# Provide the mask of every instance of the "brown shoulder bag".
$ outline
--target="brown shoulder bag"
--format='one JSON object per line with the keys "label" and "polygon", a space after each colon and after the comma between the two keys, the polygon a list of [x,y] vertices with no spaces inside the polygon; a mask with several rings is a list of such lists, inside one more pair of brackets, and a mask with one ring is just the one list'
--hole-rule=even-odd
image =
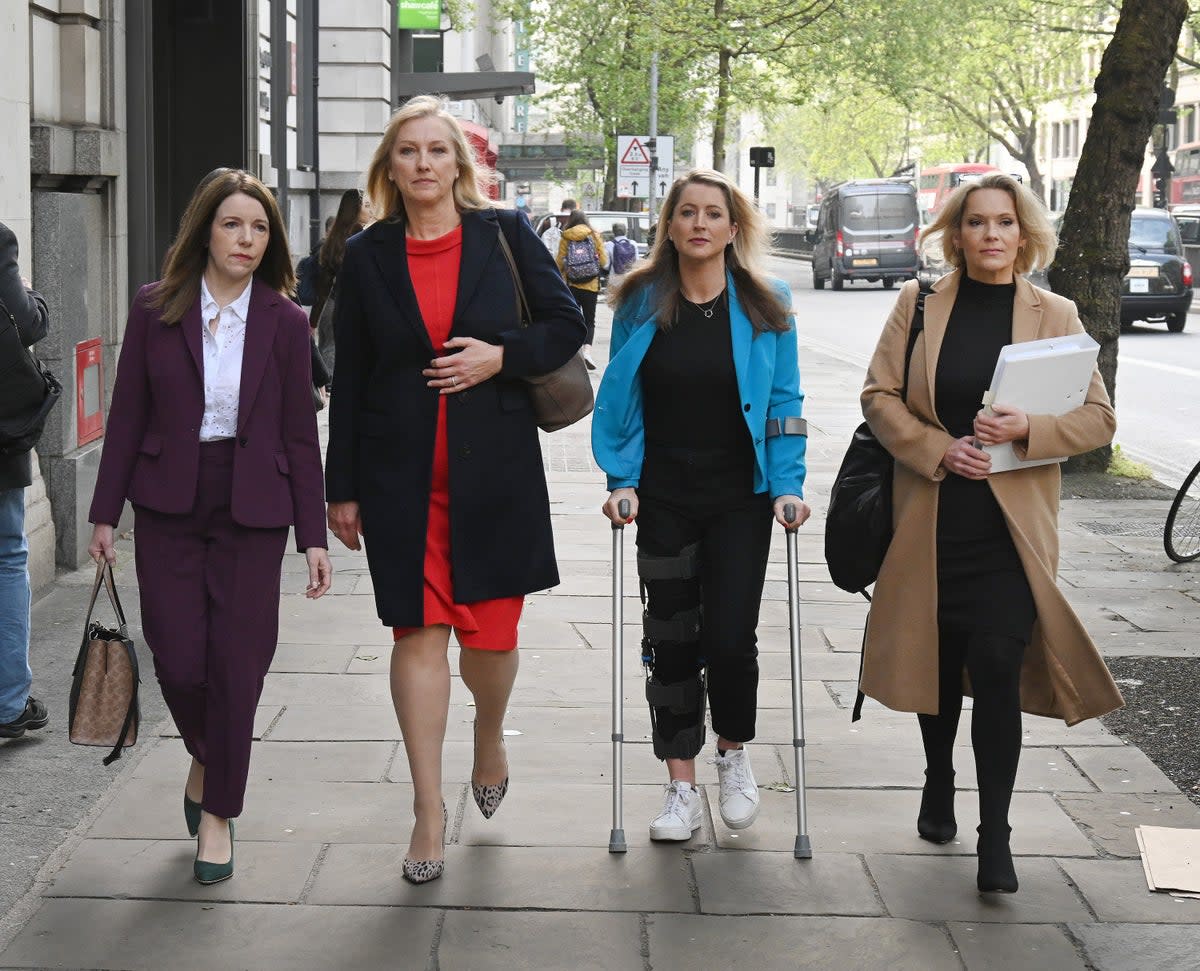
{"label": "brown shoulder bag", "polygon": [[[106,766],[121,756],[121,749],[136,744],[140,717],[138,702],[139,671],[135,647],[127,632],[127,624],[116,590],[111,564],[104,560],[98,567],[85,620],[82,642],[74,668],[69,707],[69,738],[72,743],[110,748],[110,753],[102,760]],[[97,597],[103,583],[116,615],[118,625],[115,631],[91,620]]]}

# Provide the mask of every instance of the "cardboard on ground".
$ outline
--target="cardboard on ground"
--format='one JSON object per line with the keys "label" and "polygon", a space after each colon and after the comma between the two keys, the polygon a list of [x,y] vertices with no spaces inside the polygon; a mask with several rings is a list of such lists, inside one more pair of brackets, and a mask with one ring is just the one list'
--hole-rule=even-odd
{"label": "cardboard on ground", "polygon": [[1171,892],[1174,896],[1200,898],[1200,830],[1149,826],[1137,826],[1135,832],[1148,885],[1150,891]]}
{"label": "cardboard on ground", "polygon": [[[1019,408],[1030,415],[1062,415],[1084,404],[1099,351],[1099,344],[1084,332],[1060,337],[1007,345],[1001,349],[990,387],[984,398],[984,405],[1001,404]],[[1065,461],[1066,456],[1032,460],[1019,460],[1010,442],[1002,445],[983,447],[991,456],[991,472],[995,473]]]}

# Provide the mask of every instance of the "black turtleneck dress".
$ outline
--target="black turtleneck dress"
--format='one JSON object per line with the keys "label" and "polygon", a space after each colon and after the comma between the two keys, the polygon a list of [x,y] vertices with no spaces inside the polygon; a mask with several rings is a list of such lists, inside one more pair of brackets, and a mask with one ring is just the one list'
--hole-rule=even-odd
{"label": "black turtleneck dress", "polygon": [[[1003,514],[987,480],[971,480],[949,472],[940,485],[937,522],[938,627],[962,633],[983,632],[1029,641],[1036,612],[1032,594]],[[1015,284],[993,285],[976,281],[963,274],[941,347],[935,377],[936,416],[954,438],[973,434],[973,422],[990,383],[1001,347],[1011,343]]]}

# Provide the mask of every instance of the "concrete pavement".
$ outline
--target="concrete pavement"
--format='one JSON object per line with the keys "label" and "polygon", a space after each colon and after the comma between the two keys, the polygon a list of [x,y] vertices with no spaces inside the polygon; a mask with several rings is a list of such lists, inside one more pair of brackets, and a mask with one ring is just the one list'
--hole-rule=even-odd
{"label": "concrete pavement", "polygon": [[[179,802],[188,757],[163,712],[147,659],[143,680],[149,715],[139,747],[97,779],[100,751],[67,746],[64,707],[55,708],[55,732],[0,746],[0,819],[22,832],[44,829],[37,851],[3,861],[9,911],[0,921],[0,966],[27,968],[378,968],[681,969],[754,968],[1035,969],[1200,968],[1200,903],[1147,893],[1133,833],[1137,824],[1200,827],[1200,812],[1144,755],[1093,720],[1073,728],[1029,715],[1012,817],[1020,894],[983,899],[974,891],[975,792],[958,797],[959,839],[943,848],[920,841],[914,831],[924,763],[915,718],[869,703],[859,724],[850,723],[865,603],[835,589],[822,565],[822,510],[857,412],[860,370],[802,345],[813,519],[800,534],[804,684],[812,861],[795,861],[784,544],[777,535],[762,606],[760,735],[751,748],[764,808],[752,830],[729,832],[716,811],[715,768],[700,767],[707,808],[702,829],[686,844],[650,845],[645,827],[661,803],[664,772],[650,752],[637,649],[639,603],[626,597],[626,856],[606,852],[610,823],[610,531],[598,513],[604,481],[590,458],[587,423],[543,438],[563,585],[528,598],[522,629],[522,667],[507,723],[512,788],[496,817],[485,822],[470,799],[471,719],[468,694],[455,677],[445,759],[450,826],[446,877],[425,887],[409,887],[399,875],[411,825],[411,785],[386,682],[390,642],[376,619],[364,557],[337,549],[334,593],[316,604],[303,600],[302,557],[287,556],[279,649],[262,698],[246,811],[239,822],[235,879],[207,889],[194,884]],[[1198,569],[1169,564],[1159,543],[1166,502],[1069,500],[1063,502],[1062,586],[1108,655],[1200,656]],[[66,576],[35,609],[38,679],[74,652],[88,571]],[[48,826],[28,797],[46,766],[60,766]],[[959,784],[973,791],[968,712],[959,736]],[[127,605],[135,600],[129,543],[124,543],[121,575]],[[626,534],[626,591],[634,595],[634,530]],[[84,800],[70,787],[71,769],[89,772]],[[603,360],[609,317],[602,307],[598,352]]]}

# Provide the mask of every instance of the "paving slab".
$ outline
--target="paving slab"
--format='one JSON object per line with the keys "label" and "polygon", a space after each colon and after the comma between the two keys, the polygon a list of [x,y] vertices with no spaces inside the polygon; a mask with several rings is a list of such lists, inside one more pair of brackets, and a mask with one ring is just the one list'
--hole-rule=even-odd
{"label": "paving slab", "polygon": [[378,968],[423,971],[428,965],[439,914],[433,910],[391,910],[375,907],[325,907],[184,902],[48,899],[0,957],[0,966],[66,969],[113,969],[117,971],[212,971],[214,966],[272,971],[319,971]]}
{"label": "paving slab", "polygon": [[1046,925],[1019,925],[973,922],[949,924],[950,932],[968,971],[1010,971],[1016,967],[1024,971],[1087,971],[1087,967],[1077,953],[1073,943],[1060,928]]}
{"label": "paving slab", "polygon": [[111,839],[85,839],[73,852],[67,864],[56,875],[46,895],[56,897],[100,897],[253,902],[297,904],[322,847],[319,843],[267,842],[240,839],[235,842],[236,879],[209,886],[202,886],[193,879],[192,866],[196,853],[196,841],[186,838],[171,840]]}
{"label": "paving slab", "polygon": [[1180,794],[1102,793],[1061,793],[1055,798],[1058,804],[1105,854],[1118,857],[1141,857],[1133,829],[1139,825],[1187,828],[1200,828],[1200,809]]}
{"label": "paving slab", "polygon": [[439,966],[447,971],[492,971],[501,968],[517,971],[540,971],[563,966],[567,961],[572,971],[643,971],[640,919],[633,914],[476,912],[451,910],[446,913],[439,938],[438,953]]}
{"label": "paving slab", "polygon": [[[920,790],[817,789],[807,793],[807,816],[814,852],[916,854],[936,856],[974,854],[978,811],[977,800],[969,798],[955,800],[959,835],[953,842],[939,846],[920,839],[915,831],[920,799]],[[1015,792],[1009,816],[1013,830],[1011,842],[1014,855],[1096,856],[1096,851],[1084,835],[1048,794]],[[784,793],[760,790],[761,814],[751,830],[729,831],[717,817],[714,821],[718,847],[748,850],[791,848],[795,831],[794,797]]]}
{"label": "paving slab", "polygon": [[701,913],[710,914],[792,914],[858,916],[884,916],[885,911],[860,857],[854,854],[820,853],[807,860],[797,860],[791,852],[770,852],[748,853],[719,851],[710,853],[698,852],[689,857],[695,875]]}
{"label": "paving slab", "polygon": [[[268,741],[253,746],[251,758],[251,778],[262,781],[285,780],[304,782],[378,782],[384,778],[394,758],[398,744],[394,742],[293,742],[281,743]],[[179,739],[164,739],[152,748],[137,766],[133,777],[168,782],[173,780],[181,789],[192,759]]]}
{"label": "paving slab", "polygon": [[[237,836],[239,842],[251,840],[306,842],[369,841],[378,839],[381,833],[404,835],[405,842],[413,824],[411,785],[395,784],[288,781],[266,781],[252,773],[247,790],[244,814],[238,819]],[[88,835],[124,839],[172,839],[187,834],[183,827],[180,783],[135,778],[130,780],[94,823]],[[452,818],[464,794],[465,785],[447,785],[443,794]]]}
{"label": "paving slab", "polygon": [[356,647],[342,643],[335,644],[280,644],[277,648],[269,671],[272,673],[283,672],[345,673],[356,651]]}
{"label": "paving slab", "polygon": [[1174,923],[1200,924],[1200,900],[1174,897],[1166,893],[1149,891],[1141,860],[1078,860],[1064,859],[1059,862],[1083,895],[1099,920],[1108,922],[1153,923],[1163,924]]}
{"label": "paving slab", "polygon": [[1200,926],[1166,926],[1146,924],[1071,924],[1067,929],[1079,940],[1090,967],[1098,971],[1147,971],[1151,969],[1171,969],[1175,971],[1192,971],[1200,966]]}
{"label": "paving slab", "polygon": [[653,914],[647,918],[650,966],[657,969],[714,968],[752,968],[758,971],[792,971],[797,968],[824,971],[831,968],[902,971],[962,971],[949,937],[940,929],[926,924],[902,920],[843,917],[695,916]]}
{"label": "paving slab", "polygon": [[1118,747],[1072,747],[1065,750],[1071,759],[1102,792],[1165,793],[1178,793],[1178,787],[1143,753],[1131,744]]}
{"label": "paving slab", "polygon": [[392,907],[445,907],[525,909],[608,912],[696,912],[687,860],[676,849],[656,846],[630,849],[627,854],[610,854],[603,848],[551,847],[447,846],[445,875],[435,882],[414,888],[400,877],[406,844],[340,842],[330,848],[316,876],[308,901],[314,904],[373,904]]}
{"label": "paving slab", "polygon": [[889,913],[893,916],[916,920],[1017,923],[1022,924],[1085,921],[1091,919],[1091,914],[1055,863],[1045,858],[1016,858],[1014,862],[1020,886],[1017,894],[980,894],[976,888],[977,864],[976,858],[868,854],[866,864]]}

